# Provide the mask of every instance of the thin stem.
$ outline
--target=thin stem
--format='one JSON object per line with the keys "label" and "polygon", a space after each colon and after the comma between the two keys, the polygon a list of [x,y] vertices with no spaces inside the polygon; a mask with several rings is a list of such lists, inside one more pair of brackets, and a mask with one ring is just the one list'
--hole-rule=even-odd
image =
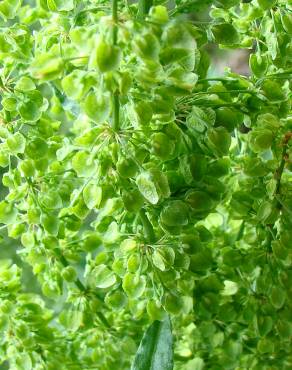
{"label": "thin stem", "polygon": [[[119,129],[120,124],[119,120],[120,112],[120,103],[118,90],[113,93],[113,116],[112,127],[114,131],[118,131]],[[113,38],[112,43],[113,41],[113,45],[117,45],[118,39],[118,0],[112,0],[112,19],[114,24],[113,27],[113,32],[112,34]]]}
{"label": "thin stem", "polygon": [[112,126],[114,131],[118,131],[119,127],[120,105],[119,96],[118,92],[115,92],[113,96],[113,124]]}
{"label": "thin stem", "polygon": [[227,82],[236,81],[236,79],[231,77],[231,78],[215,77],[210,77],[208,78],[200,79],[196,82],[198,83],[212,81],[216,81]]}
{"label": "thin stem", "polygon": [[236,237],[236,241],[240,241],[241,240],[244,233],[245,225],[245,221],[242,221],[242,222],[237,235]]}
{"label": "thin stem", "polygon": [[118,24],[118,0],[112,0],[112,19],[114,24],[113,29],[113,44],[116,45],[117,43]]}
{"label": "thin stem", "polygon": [[149,13],[149,11],[153,4],[153,0],[139,0],[138,7],[138,16],[143,17]]}
{"label": "thin stem", "polygon": [[[287,158],[288,143],[292,137],[292,132],[288,132],[285,136],[283,140],[283,147],[282,152],[280,165],[275,174],[275,178],[277,179],[275,194],[275,197],[279,196],[281,191],[281,179],[284,171],[285,165]],[[281,204],[279,200],[277,200],[277,204],[279,208],[281,208]]]}
{"label": "thin stem", "polygon": [[153,228],[153,227],[146,214],[145,210],[141,209],[139,214],[142,222],[146,238],[150,243],[153,243],[155,240],[155,234]]}

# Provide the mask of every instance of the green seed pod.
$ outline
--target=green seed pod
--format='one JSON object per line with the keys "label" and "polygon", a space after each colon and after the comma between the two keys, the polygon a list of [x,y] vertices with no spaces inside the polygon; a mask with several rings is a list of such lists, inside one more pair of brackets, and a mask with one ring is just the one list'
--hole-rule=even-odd
{"label": "green seed pod", "polygon": [[35,166],[33,161],[29,159],[22,161],[19,166],[20,172],[24,175],[22,176],[29,177],[33,177],[35,173]]}
{"label": "green seed pod", "polygon": [[228,131],[224,127],[220,126],[220,127],[209,129],[207,135],[207,144],[210,148],[210,149],[214,151],[215,155],[221,157],[228,154],[229,153],[229,149],[231,145],[231,137]]}
{"label": "green seed pod", "polygon": [[98,43],[96,50],[96,63],[98,67],[101,72],[106,72],[114,70],[118,68],[120,61],[121,57],[121,53],[120,49],[116,46],[114,46],[102,40]]}
{"label": "green seed pod", "polygon": [[130,157],[123,157],[119,159],[116,166],[119,174],[122,178],[130,178],[135,177],[138,171],[138,166],[134,160]]}
{"label": "green seed pod", "polygon": [[175,149],[175,145],[173,140],[171,140],[168,136],[161,132],[157,133],[156,133],[151,136],[151,142],[152,150],[153,154],[157,156],[162,159],[166,159],[171,158],[172,155]]}
{"label": "green seed pod", "polygon": [[195,214],[198,213],[198,214],[202,212],[208,212],[214,207],[214,203],[210,196],[207,193],[200,191],[191,190],[187,192],[185,200],[190,206]]}
{"label": "green seed pod", "polygon": [[239,112],[234,109],[226,107],[221,107],[216,110],[216,120],[215,125],[218,126],[216,127],[221,126],[226,128],[228,132],[231,132],[240,125],[243,121],[243,114]]}
{"label": "green seed pod", "polygon": [[188,224],[188,216],[189,210],[187,204],[182,201],[178,200],[174,200],[167,203],[162,210],[160,216],[162,223],[168,226],[183,226]]}
{"label": "green seed pod", "polygon": [[72,282],[76,280],[77,275],[75,269],[71,266],[66,266],[62,271],[62,277],[68,282]]}
{"label": "green seed pod", "polygon": [[122,197],[123,202],[126,210],[129,212],[133,212],[135,213],[139,211],[142,207],[144,203],[144,200],[141,194],[138,190],[139,189],[134,189],[132,190],[123,192]]}
{"label": "green seed pod", "polygon": [[149,300],[147,303],[146,310],[147,308],[147,312],[151,319],[154,320],[162,321],[165,319],[166,315],[166,313],[162,306],[160,302],[156,300]]}
{"label": "green seed pod", "polygon": [[112,293],[112,292],[107,293],[106,297],[105,298],[105,303],[110,307],[115,310],[120,310],[125,307],[125,306],[127,303],[127,298],[123,292],[116,291]]}
{"label": "green seed pod", "polygon": [[183,301],[181,297],[175,296],[171,294],[166,294],[164,298],[164,307],[167,312],[173,315],[177,315],[180,314],[183,308]]}

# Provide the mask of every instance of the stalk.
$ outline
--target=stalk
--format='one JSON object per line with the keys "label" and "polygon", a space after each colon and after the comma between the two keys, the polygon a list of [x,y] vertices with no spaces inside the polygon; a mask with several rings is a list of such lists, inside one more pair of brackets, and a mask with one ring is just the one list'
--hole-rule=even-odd
{"label": "stalk", "polygon": [[113,45],[116,45],[117,43],[118,24],[118,0],[112,0],[112,19],[114,24],[113,29]]}
{"label": "stalk", "polygon": [[[120,105],[119,94],[116,90],[113,94],[113,117],[112,126],[114,131],[118,131],[119,129],[120,124],[119,120],[120,110]],[[117,45],[118,37],[118,0],[112,0],[112,16],[113,24],[112,41],[114,46]]]}
{"label": "stalk", "polygon": [[[281,181],[287,159],[288,144],[290,140],[292,137],[292,132],[288,132],[285,136],[282,143],[283,147],[282,151],[281,160],[280,164],[275,174],[275,178],[277,181],[276,186],[275,195],[276,199],[279,195],[280,197],[281,189]],[[277,204],[278,208],[281,208],[281,204],[279,200],[278,199]]]}
{"label": "stalk", "polygon": [[138,16],[143,17],[149,13],[149,11],[153,4],[153,0],[139,0],[138,7]]}

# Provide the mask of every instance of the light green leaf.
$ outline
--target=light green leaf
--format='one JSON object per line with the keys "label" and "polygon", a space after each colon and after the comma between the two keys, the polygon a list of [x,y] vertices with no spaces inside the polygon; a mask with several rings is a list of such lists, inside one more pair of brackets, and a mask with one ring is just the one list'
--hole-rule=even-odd
{"label": "light green leaf", "polygon": [[84,202],[89,210],[99,206],[101,202],[102,198],[102,188],[99,186],[93,183],[88,183],[83,190],[83,196]]}
{"label": "light green leaf", "polygon": [[227,280],[225,280],[224,283],[224,288],[222,292],[221,293],[222,295],[227,296],[233,295],[237,293],[238,289],[238,284],[235,282]]}
{"label": "light green leaf", "polygon": [[16,134],[9,136],[6,142],[9,149],[13,154],[24,153],[26,141],[24,136],[21,133],[17,132]]}
{"label": "light green leaf", "polygon": [[15,86],[16,91],[17,90],[27,92],[27,91],[31,91],[35,89],[36,89],[36,87],[33,81],[28,77],[25,77],[25,76],[19,79]]}
{"label": "light green leaf", "polygon": [[73,168],[76,172],[79,177],[88,177],[92,175],[93,175],[94,171],[96,171],[96,164],[94,160],[90,154],[84,151],[79,151],[81,152],[76,153],[72,159],[72,166]]}
{"label": "light green leaf", "polygon": [[1,203],[0,201],[0,223],[7,224],[13,224],[16,220],[18,212],[16,208],[13,204],[7,203],[6,201],[2,201]]}
{"label": "light green leaf", "polygon": [[96,287],[101,288],[107,288],[111,286],[116,283],[116,278],[114,272],[109,269],[106,265],[102,264],[101,264],[94,268],[92,272],[93,276],[94,276],[95,282]]}
{"label": "light green leaf", "polygon": [[103,123],[108,119],[111,109],[111,103],[110,105],[111,100],[109,95],[107,94],[102,94],[96,91],[94,92],[90,92],[85,99],[84,103],[82,105],[83,108],[88,117],[95,121],[97,123]]}
{"label": "light green leaf", "polygon": [[159,195],[154,182],[150,173],[148,172],[144,172],[137,176],[136,182],[139,190],[144,197],[152,204],[157,204],[159,200]]}

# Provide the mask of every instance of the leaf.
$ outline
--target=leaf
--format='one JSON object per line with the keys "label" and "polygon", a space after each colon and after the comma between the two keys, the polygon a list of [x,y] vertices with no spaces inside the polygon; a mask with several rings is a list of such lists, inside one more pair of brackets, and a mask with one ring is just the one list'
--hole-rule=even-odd
{"label": "leaf", "polygon": [[173,370],[173,340],[171,327],[171,323],[168,316],[167,319],[163,321],[154,321],[152,325],[148,328],[142,339],[133,363],[130,370]]}
{"label": "leaf", "polygon": [[148,172],[144,172],[137,176],[136,182],[138,187],[138,188],[141,193],[145,198],[147,200],[152,204],[157,204],[159,200],[159,195],[154,182],[152,179],[151,174]]}
{"label": "leaf", "polygon": [[186,370],[203,370],[205,364],[203,359],[199,357],[195,357],[190,361],[187,362],[186,366]]}
{"label": "leaf", "polygon": [[28,77],[25,77],[25,76],[21,78],[20,79],[16,84],[15,87],[16,90],[25,91],[23,92],[31,91],[35,89],[36,89],[36,87],[33,81]]}
{"label": "leaf", "polygon": [[88,94],[82,106],[84,110],[88,117],[95,121],[97,123],[101,123],[105,122],[108,118],[111,110],[110,99],[109,95],[107,94],[102,94],[95,91]]}
{"label": "leaf", "polygon": [[88,183],[83,190],[83,196],[84,202],[88,209],[92,209],[99,206],[101,202],[102,198],[102,188],[99,186],[93,183]]}
{"label": "leaf", "polygon": [[6,202],[7,201],[3,201],[1,202],[0,203],[0,223],[7,224],[13,224],[16,220],[17,215],[18,213],[17,209],[13,206],[14,205]]}
{"label": "leaf", "polygon": [[225,23],[221,23],[223,24],[218,24],[211,27],[211,30],[215,39],[216,43],[221,44],[228,45],[235,44],[239,42],[239,35],[233,25]]}
{"label": "leaf", "polygon": [[225,296],[228,296],[236,294],[238,290],[238,286],[236,282],[231,281],[227,280],[225,280],[224,283],[224,288],[221,294]]}
{"label": "leaf", "polygon": [[5,0],[0,3],[0,15],[4,20],[8,19],[12,19],[15,17],[16,13],[19,8],[21,4],[21,0]]}
{"label": "leaf", "polygon": [[84,151],[79,151],[81,152],[76,153],[72,159],[72,167],[76,172],[79,177],[88,177],[92,175],[96,169],[96,164],[94,160],[92,158],[90,154]]}
{"label": "leaf", "polygon": [[138,274],[128,273],[124,276],[122,286],[127,295],[132,298],[139,298],[144,292],[146,285],[146,280],[144,276],[139,276]]}
{"label": "leaf", "polygon": [[7,142],[6,142],[8,147],[13,154],[24,153],[26,140],[25,139],[25,138],[21,133],[17,132],[17,133],[8,137]]}
{"label": "leaf", "polygon": [[106,265],[102,264],[96,267],[95,267],[92,273],[94,277],[96,287],[101,288],[107,288],[111,286],[116,283],[116,278],[114,272],[109,269]]}
{"label": "leaf", "polygon": [[71,73],[64,78],[63,79],[61,84],[64,91],[69,98],[74,99],[81,99],[84,88],[84,83],[83,79],[85,74],[84,71],[78,70],[76,69]]}
{"label": "leaf", "polygon": [[214,125],[216,116],[214,111],[210,108],[205,108],[204,110],[201,108],[194,106],[192,109],[191,113],[187,116],[187,120],[186,123],[189,130],[199,132],[203,132],[209,127]]}

